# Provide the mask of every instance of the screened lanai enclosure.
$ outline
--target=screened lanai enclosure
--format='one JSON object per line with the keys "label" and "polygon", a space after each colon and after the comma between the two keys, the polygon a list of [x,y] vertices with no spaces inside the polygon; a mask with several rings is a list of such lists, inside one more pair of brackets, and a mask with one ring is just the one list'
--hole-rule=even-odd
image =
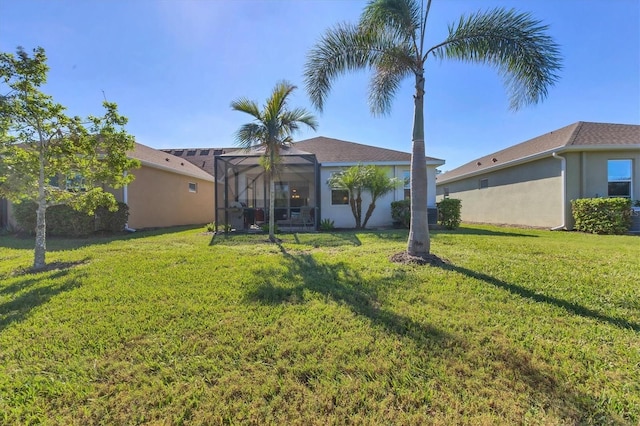
{"label": "screened lanai enclosure", "polygon": [[[215,190],[216,207],[215,218],[216,224],[223,225],[225,229],[240,232],[259,231],[269,220],[269,179],[261,160],[265,153],[264,148],[254,148],[250,150],[238,150],[214,156],[214,173],[221,185],[216,185]],[[288,146],[281,149],[275,180],[275,222],[281,231],[312,231],[317,229],[317,222],[319,215],[319,169],[315,155]]]}

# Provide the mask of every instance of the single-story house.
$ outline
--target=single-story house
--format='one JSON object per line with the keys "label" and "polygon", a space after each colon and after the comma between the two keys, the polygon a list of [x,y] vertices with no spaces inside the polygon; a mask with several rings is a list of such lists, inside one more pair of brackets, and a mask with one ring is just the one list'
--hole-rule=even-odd
{"label": "single-story house", "polygon": [[128,226],[134,229],[210,223],[214,220],[214,192],[215,180],[213,176],[190,162],[176,156],[136,143],[133,151],[128,154],[141,162],[141,167],[130,171],[136,179],[130,184],[113,192],[117,200],[128,204],[129,208]]}
{"label": "single-story house", "polygon": [[570,125],[474,160],[438,176],[436,183],[438,200],[448,196],[462,200],[461,220],[469,222],[518,225],[539,227],[572,229],[574,224],[571,209],[571,200],[596,197],[626,197],[640,201],[640,125],[580,122]]}
{"label": "single-story house", "polygon": [[[280,173],[276,180],[275,219],[280,227],[303,226],[316,230],[321,220],[328,219],[334,221],[334,226],[348,228],[355,225],[345,191],[328,187],[326,182],[332,174],[358,164],[383,166],[391,177],[395,177],[406,183],[400,186],[396,190],[377,201],[375,210],[367,227],[379,227],[392,225],[390,202],[409,198],[408,179],[412,154],[398,151],[324,137],[317,137],[293,143],[282,150]],[[269,203],[269,183],[259,159],[265,154],[263,149],[241,150],[237,148],[209,149],[205,156],[201,156],[202,149],[174,149],[165,151],[186,159],[203,168],[211,164],[207,157],[212,155],[214,160],[212,175],[217,176],[219,184],[216,193],[216,224],[226,223],[237,229],[247,229],[266,222]],[[432,217],[435,222],[435,182],[436,168],[444,164],[444,160],[426,157],[428,176],[428,206],[433,212]],[[363,198],[363,215],[370,201],[367,193]]]}
{"label": "single-story house", "polygon": [[[128,227],[134,229],[210,223],[214,220],[214,191],[215,180],[212,175],[191,163],[173,155],[136,143],[134,149],[128,155],[142,162],[140,168],[128,171],[136,177],[131,184],[119,189],[107,189],[115,195],[117,201],[126,203],[129,207]],[[0,200],[0,225],[6,228],[13,229],[17,227],[13,216],[11,203],[6,200]]]}

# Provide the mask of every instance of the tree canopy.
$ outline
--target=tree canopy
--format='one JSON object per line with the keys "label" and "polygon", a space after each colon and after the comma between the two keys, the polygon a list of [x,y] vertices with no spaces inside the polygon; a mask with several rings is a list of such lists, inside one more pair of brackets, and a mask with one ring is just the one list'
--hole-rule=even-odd
{"label": "tree canopy", "polygon": [[117,188],[127,184],[134,178],[125,172],[139,165],[138,161],[128,157],[126,152],[134,148],[134,138],[123,129],[128,119],[119,114],[116,103],[104,102],[104,115],[100,117],[91,115],[84,119],[77,116],[71,117],[65,114],[65,107],[54,101],[52,97],[40,91],[47,81],[48,66],[44,49],[40,47],[33,49],[32,55],[19,46],[16,53],[0,53],[0,169],[3,173],[0,182],[0,195],[16,203],[28,201],[37,204],[37,218],[34,269],[45,267],[46,239],[46,209],[54,205],[67,204],[76,209],[91,213],[100,205],[117,208],[114,196],[103,188],[108,187]]}

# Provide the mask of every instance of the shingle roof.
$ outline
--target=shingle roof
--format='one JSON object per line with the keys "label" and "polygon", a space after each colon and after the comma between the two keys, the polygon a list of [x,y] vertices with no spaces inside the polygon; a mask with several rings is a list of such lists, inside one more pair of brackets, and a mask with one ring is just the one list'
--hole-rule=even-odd
{"label": "shingle roof", "polygon": [[226,152],[235,149],[233,148],[172,148],[170,149],[162,149],[162,151],[188,161],[213,176],[214,174],[214,156],[217,154]]}
{"label": "shingle roof", "polygon": [[162,151],[137,143],[136,143],[133,151],[129,151],[129,155],[133,158],[140,160],[143,165],[193,177],[209,181],[214,181],[213,176],[190,162],[178,157]]}
{"label": "shingle roof", "polygon": [[622,148],[640,148],[640,125],[618,124],[586,122],[577,122],[570,125],[471,161],[459,167],[438,176],[436,180],[438,184],[460,179],[468,175],[481,173],[494,168],[504,167],[510,163],[526,161],[530,157],[535,158],[539,155],[550,155],[554,151],[559,153],[570,150],[578,150],[582,148],[593,149],[599,147],[603,149]]}
{"label": "shingle roof", "polygon": [[[293,146],[304,151],[315,154],[318,162],[322,164],[327,163],[392,162],[410,162],[412,154],[399,151],[335,139],[321,136],[293,143]],[[427,161],[444,164],[444,161],[436,158],[426,157]]]}

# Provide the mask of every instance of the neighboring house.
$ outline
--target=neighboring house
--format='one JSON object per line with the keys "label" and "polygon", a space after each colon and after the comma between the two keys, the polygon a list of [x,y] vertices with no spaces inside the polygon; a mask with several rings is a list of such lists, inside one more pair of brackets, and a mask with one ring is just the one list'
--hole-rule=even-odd
{"label": "neighboring house", "polygon": [[129,153],[132,158],[138,159],[142,166],[129,172],[135,175],[135,180],[129,185],[113,192],[117,199],[129,205],[128,227],[136,229],[210,223],[214,220],[214,190],[215,180],[213,176],[190,162],[176,156],[136,143],[134,150]]}
{"label": "neighboring house", "polygon": [[520,225],[539,227],[572,229],[574,224],[571,211],[571,200],[582,198],[622,196],[640,201],[640,125],[578,122],[562,128],[472,161],[437,177],[437,198],[451,197],[462,200],[462,220],[468,222]]}
{"label": "neighboring house", "polygon": [[[373,165],[386,168],[390,177],[395,177],[404,182],[396,190],[377,201],[375,210],[367,227],[379,227],[392,225],[390,205],[392,201],[401,200],[409,197],[409,187],[408,182],[411,154],[403,152],[323,137],[317,137],[292,144],[281,152],[281,171],[276,182],[275,214],[277,223],[281,227],[306,225],[305,217],[311,216],[310,228],[316,229],[322,219],[333,220],[336,227],[345,228],[355,227],[355,223],[345,191],[331,188],[326,183],[331,174],[358,164]],[[267,222],[269,186],[259,159],[265,154],[262,149],[242,150],[228,148],[216,150],[213,175],[218,176],[216,223],[230,223],[234,228],[248,229],[253,225]],[[445,161],[426,157],[428,176],[428,205],[435,214],[435,181],[436,167],[443,165]],[[367,193],[363,197],[363,215],[369,205],[370,197]],[[195,165],[201,160],[191,155]],[[239,212],[238,205],[243,209]]]}
{"label": "neighboring house", "polygon": [[[118,201],[126,203],[129,207],[128,227],[134,229],[210,223],[214,220],[214,190],[215,180],[212,175],[195,166],[191,163],[173,155],[136,143],[134,148],[128,155],[141,161],[141,167],[128,171],[136,177],[130,185],[117,189],[106,189],[114,194]],[[12,213],[11,203],[5,200],[0,200],[0,224],[11,229],[18,227]]]}

